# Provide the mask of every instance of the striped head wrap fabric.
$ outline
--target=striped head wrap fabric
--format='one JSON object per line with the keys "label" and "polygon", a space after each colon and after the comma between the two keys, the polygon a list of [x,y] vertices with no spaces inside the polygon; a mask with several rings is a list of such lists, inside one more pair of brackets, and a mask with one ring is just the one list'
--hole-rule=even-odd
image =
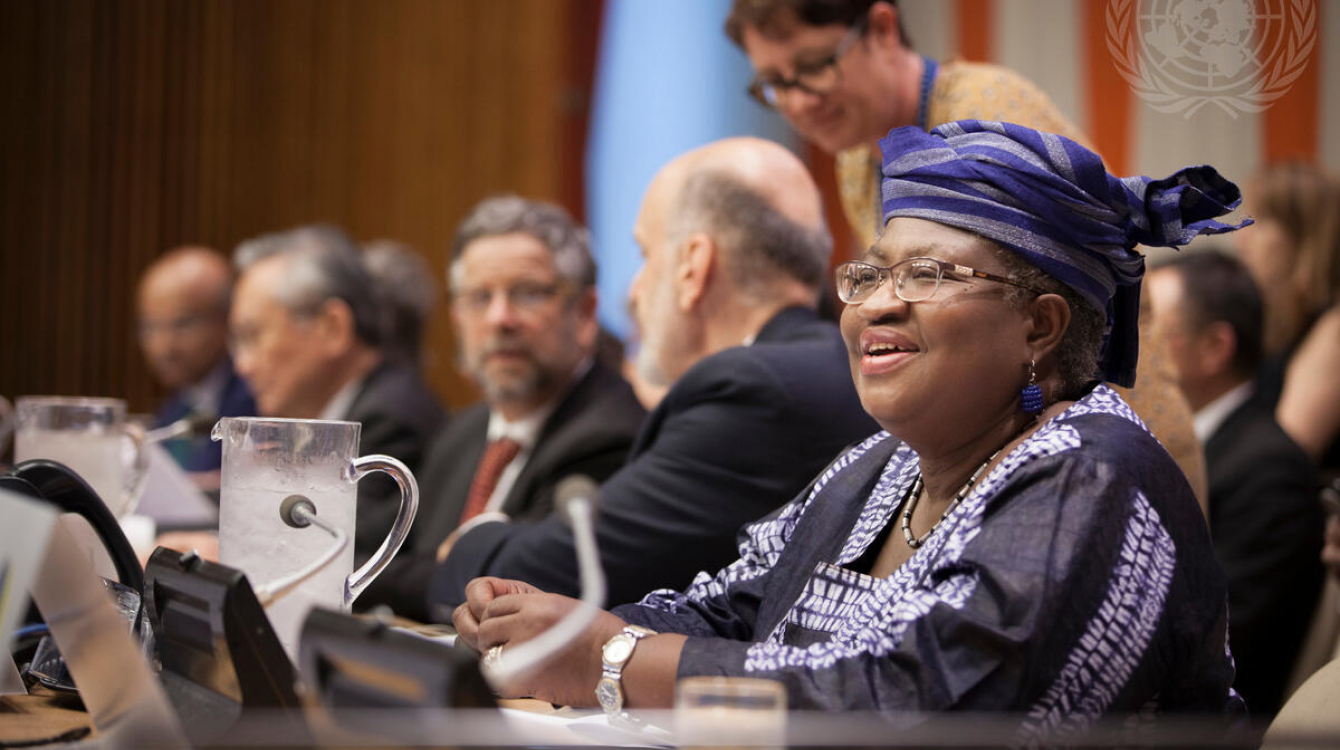
{"label": "striped head wrap fabric", "polygon": [[1007,248],[1071,288],[1107,317],[1107,331],[1100,365],[1103,379],[1127,387],[1134,386],[1138,349],[1139,288],[1146,264],[1136,245],[1177,247],[1202,234],[1218,234],[1246,226],[1250,219],[1233,226],[1213,220],[1239,206],[1240,190],[1210,166],[1191,166],[1161,180],[1140,176],[1121,178],[1109,174],[1098,155],[1068,138],[1008,123],[967,120],[940,125],[929,132],[913,127],[896,128],[881,140],[883,223],[896,216],[921,218],[976,233]]}

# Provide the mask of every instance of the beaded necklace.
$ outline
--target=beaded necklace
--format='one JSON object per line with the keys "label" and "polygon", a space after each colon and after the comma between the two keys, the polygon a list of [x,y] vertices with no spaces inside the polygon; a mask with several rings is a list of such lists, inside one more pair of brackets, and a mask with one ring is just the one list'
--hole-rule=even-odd
{"label": "beaded necklace", "polygon": [[914,537],[910,528],[911,518],[922,491],[923,483],[922,476],[919,471],[910,490],[909,496],[905,501],[905,509],[902,515],[901,527],[907,545],[913,549],[919,548],[968,495],[987,467],[999,453],[999,449],[980,465],[958,492],[939,519],[927,532],[919,537]]}

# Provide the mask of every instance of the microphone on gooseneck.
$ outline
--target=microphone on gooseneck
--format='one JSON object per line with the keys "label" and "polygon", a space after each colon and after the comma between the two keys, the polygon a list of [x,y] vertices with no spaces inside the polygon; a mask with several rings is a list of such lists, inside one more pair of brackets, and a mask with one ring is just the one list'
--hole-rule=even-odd
{"label": "microphone on gooseneck", "polygon": [[185,416],[163,427],[148,431],[145,436],[147,443],[160,442],[180,437],[191,437],[203,434],[208,434],[219,418],[215,415],[194,411]]}
{"label": "microphone on gooseneck", "polygon": [[500,687],[512,679],[533,669],[565,647],[580,635],[597,614],[605,598],[606,584],[598,553],[595,529],[595,519],[599,494],[598,484],[585,475],[573,475],[562,480],[556,488],[555,497],[556,506],[572,528],[578,564],[581,597],[579,604],[555,624],[532,639],[507,648],[498,659],[483,665],[486,677]]}
{"label": "microphone on gooseneck", "polygon": [[318,515],[315,505],[309,498],[298,494],[293,494],[284,499],[279,508],[279,517],[289,527],[299,529],[315,526],[333,537],[334,541],[331,547],[314,561],[298,571],[265,584],[255,587],[255,594],[262,607],[268,607],[275,601],[293,591],[302,583],[326,567],[345,549],[349,542],[349,536],[345,531]]}

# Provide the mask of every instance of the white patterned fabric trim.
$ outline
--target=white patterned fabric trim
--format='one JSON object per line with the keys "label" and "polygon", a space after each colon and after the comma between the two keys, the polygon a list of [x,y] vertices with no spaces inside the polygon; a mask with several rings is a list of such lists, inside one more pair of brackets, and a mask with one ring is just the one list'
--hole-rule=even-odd
{"label": "white patterned fabric trim", "polygon": [[696,602],[725,595],[730,585],[759,577],[772,568],[791,537],[792,531],[813,500],[834,476],[861,457],[873,447],[890,437],[886,431],[879,431],[833,461],[814,483],[811,491],[803,502],[793,502],[774,518],[754,523],[745,527],[745,537],[739,547],[740,557],[714,576],[701,570],[682,595],[669,589],[652,592],[639,603],[660,611],[674,612],[683,599]]}
{"label": "white patterned fabric trim", "polygon": [[[975,571],[954,570],[966,547],[979,533],[986,508],[1010,476],[1027,462],[1076,448],[1082,443],[1079,432],[1065,421],[1078,414],[1103,413],[1139,421],[1117,393],[1101,385],[1069,409],[1042,426],[995,467],[913,555],[888,578],[877,580],[872,588],[840,593],[825,588],[824,597],[816,597],[808,586],[788,613],[763,642],[751,646],[746,653],[745,671],[771,671],[786,667],[829,668],[838,661],[863,655],[883,656],[898,648],[911,624],[927,614],[936,603],[960,610],[976,588],[978,577]],[[876,536],[916,474],[918,458],[905,444],[891,456],[840,557],[841,564],[858,558]],[[838,625],[830,641],[801,648],[784,644],[785,629],[791,625],[809,626],[825,623]],[[828,610],[833,599],[839,599],[848,617],[826,619],[809,614]],[[932,573],[944,570],[951,571],[931,589],[926,582]]]}
{"label": "white patterned fabric trim", "polygon": [[853,630],[853,640],[833,640],[801,648],[786,645],[770,637],[768,641],[753,645],[746,652],[745,671],[773,671],[795,667],[817,670],[829,669],[840,661],[862,654],[883,655],[897,649],[908,626],[926,615],[938,604],[960,610],[977,587],[976,571],[947,579],[931,590],[918,589],[908,593],[879,612],[879,622],[867,620],[857,628],[847,627],[867,617],[873,600],[882,599],[886,586],[878,586],[856,604],[859,613],[842,622],[842,631]]}
{"label": "white patterned fabric trim", "polygon": [[859,558],[879,535],[899,508],[919,472],[919,466],[916,454],[905,444],[901,444],[887,462],[837,560],[838,564],[847,564]]}
{"label": "white patterned fabric trim", "polygon": [[793,623],[802,627],[827,633],[835,631],[841,623],[851,618],[857,606],[878,583],[878,579],[844,568],[821,562],[816,567],[795,607],[787,615]]}
{"label": "white patterned fabric trim", "polygon": [[1020,741],[1026,745],[1050,742],[1058,733],[1065,734],[1082,730],[1107,711],[1140,662],[1160,622],[1165,599],[1172,582],[1176,560],[1176,546],[1143,493],[1135,493],[1125,535],[1105,599],[1083,633],[1051,688],[1031,710],[1021,730]]}
{"label": "white patterned fabric trim", "polygon": [[1142,420],[1122,397],[1113,389],[1103,383],[1094,388],[1091,392],[1056,418],[1059,419],[1068,419],[1092,413],[1099,413],[1121,417],[1139,426],[1152,436],[1153,434]]}

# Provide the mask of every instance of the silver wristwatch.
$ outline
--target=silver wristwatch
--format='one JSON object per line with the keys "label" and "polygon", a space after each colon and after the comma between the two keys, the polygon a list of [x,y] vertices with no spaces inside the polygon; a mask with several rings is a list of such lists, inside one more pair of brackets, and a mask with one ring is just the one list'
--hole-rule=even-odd
{"label": "silver wristwatch", "polygon": [[602,662],[603,672],[595,690],[597,699],[607,715],[615,716],[622,712],[624,701],[624,693],[621,683],[622,670],[631,657],[639,639],[652,635],[656,635],[655,631],[636,625],[627,625],[624,629],[606,642],[602,648]]}

